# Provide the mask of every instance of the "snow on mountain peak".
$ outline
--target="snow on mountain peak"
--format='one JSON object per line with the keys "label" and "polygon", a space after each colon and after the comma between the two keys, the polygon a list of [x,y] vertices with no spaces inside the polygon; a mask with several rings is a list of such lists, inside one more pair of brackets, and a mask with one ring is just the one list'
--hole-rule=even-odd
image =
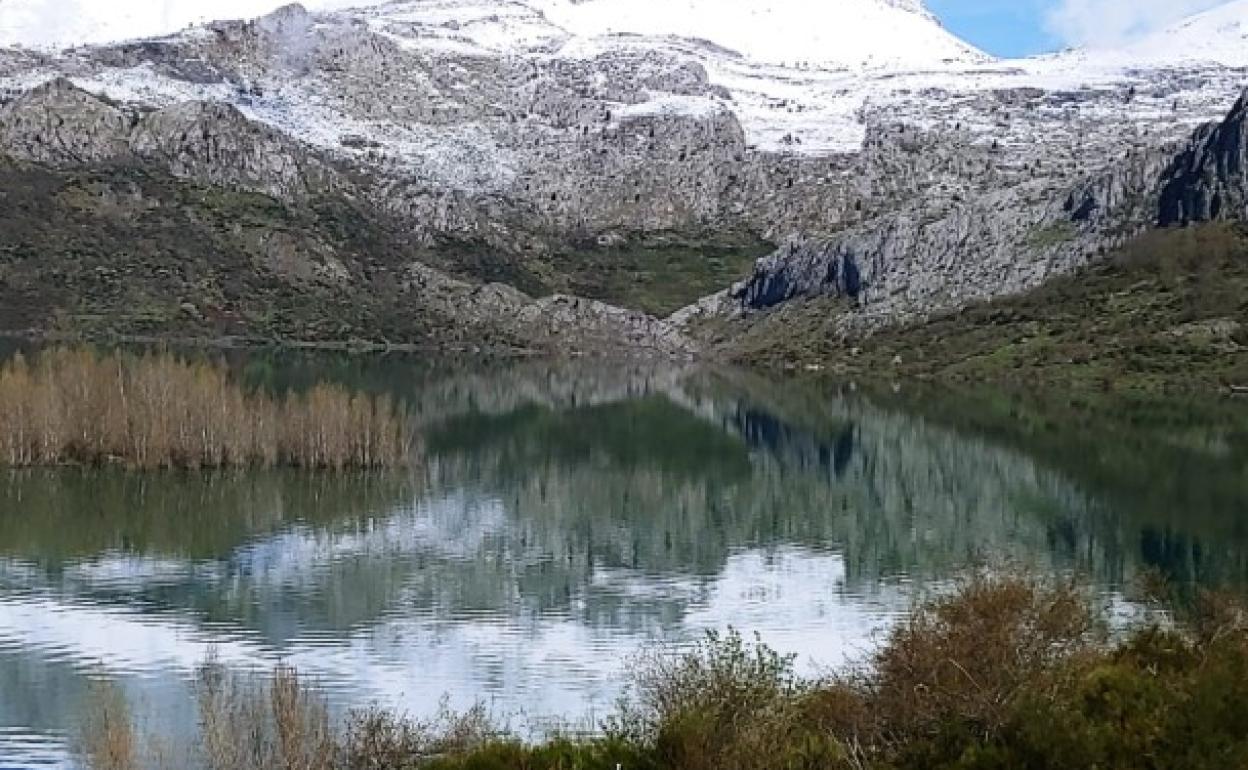
{"label": "snow on mountain peak", "polygon": [[675,0],[533,0],[551,21],[578,36],[629,34],[703,39],[739,52],[756,61],[776,64],[801,62],[818,65],[878,68],[924,68],[941,66],[949,62],[970,63],[986,61],[989,57],[945,30],[919,0]]}
{"label": "snow on mountain peak", "polygon": [[[881,67],[928,68],[951,60],[962,63],[986,60],[986,55],[947,32],[919,0],[507,0],[487,3],[389,2],[382,0],[308,0],[311,10],[341,9],[350,6],[377,6],[401,12],[406,7],[452,6],[466,11],[478,7],[493,14],[514,15],[517,11],[534,10],[571,35],[584,38],[626,34],[704,39],[764,63],[805,63],[849,67]],[[64,46],[166,35],[191,25],[220,19],[254,17],[277,8],[285,0],[217,0],[209,6],[194,0],[96,3],[77,0],[0,0],[0,45]]]}
{"label": "snow on mountain peak", "polygon": [[[0,46],[19,45],[39,47],[65,47],[88,44],[100,44],[133,39],[164,36],[177,32],[189,26],[227,19],[252,18],[272,11],[292,0],[214,0],[210,3],[199,0],[0,0]],[[307,0],[308,7],[317,10],[331,10],[363,5],[384,0]]]}
{"label": "snow on mountain peak", "polygon": [[1181,62],[1202,61],[1237,67],[1248,66],[1248,0],[1235,0],[1187,18],[1126,47],[1120,53],[1121,58],[1140,63]]}
{"label": "snow on mountain peak", "polygon": [[1076,81],[1101,80],[1108,78],[1119,78],[1136,72],[1216,67],[1235,72],[1248,67],[1248,0],[1232,0],[1209,10],[1189,16],[1161,30],[1124,45],[1071,49],[1057,54],[1010,62],[1022,69],[1048,76],[1061,75]]}
{"label": "snow on mountain peak", "polygon": [[[274,78],[260,96],[238,92],[231,83],[179,79],[149,62],[123,68],[83,64],[91,51],[67,52],[64,60],[78,67],[74,82],[121,100],[161,105],[193,99],[231,101],[251,118],[277,126],[310,144],[338,149],[342,135],[402,136],[403,158],[453,158],[472,145],[444,124],[388,120],[372,101],[368,67],[349,82],[281,59],[303,60],[306,46],[350,47],[376,34],[408,66],[421,73],[435,61],[440,77],[451,79],[462,71],[456,57],[532,60],[536,68],[566,62],[575,71],[598,69],[599,80],[632,77],[618,63],[645,60],[647,67],[689,73],[706,81],[701,89],[653,86],[623,98],[621,89],[600,87],[601,98],[619,101],[615,114],[652,110],[696,114],[732,112],[754,148],[809,156],[860,150],[872,121],[889,120],[925,127],[951,125],[985,136],[1007,130],[980,111],[988,93],[1022,88],[1085,94],[1129,89],[1163,96],[1135,99],[1130,109],[1174,112],[1181,103],[1188,120],[1203,120],[1223,109],[1248,64],[1248,0],[1239,0],[1189,19],[1126,50],[1080,51],[1013,61],[995,60],[947,32],[920,0],[350,0],[304,0],[315,11],[351,4],[354,8],[332,12],[276,14],[257,24],[271,38],[281,38],[276,70],[247,75]],[[0,0],[0,45],[31,18],[21,11],[70,4],[87,0]],[[127,13],[163,6],[91,3],[109,18],[90,34],[112,40]],[[271,11],[287,0],[216,0],[213,12],[219,16],[249,16],[242,7]],[[474,80],[447,87],[430,75],[429,95],[453,103],[482,84]],[[63,73],[54,63],[0,83],[18,89]],[[158,34],[177,30],[146,17],[125,30]],[[1053,110],[1059,123],[1076,110],[1070,97]],[[86,30],[100,19],[86,11],[77,22]],[[194,45],[213,36],[194,32],[180,38]],[[1122,117],[1124,106],[1105,107],[1106,120]],[[358,106],[358,115],[341,111],[346,101]],[[464,163],[460,166],[491,170],[489,163]],[[164,8],[191,0],[165,0]],[[1179,84],[1148,88],[1166,80]],[[1169,96],[1183,87],[1194,92]]]}

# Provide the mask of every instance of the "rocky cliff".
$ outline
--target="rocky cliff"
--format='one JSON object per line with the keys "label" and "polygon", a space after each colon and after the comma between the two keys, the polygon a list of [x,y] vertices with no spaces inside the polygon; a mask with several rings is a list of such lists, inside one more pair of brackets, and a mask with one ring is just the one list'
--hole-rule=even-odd
{"label": "rocky cliff", "polygon": [[1201,127],[1168,167],[1162,180],[1157,224],[1164,227],[1221,219],[1245,219],[1248,214],[1248,110],[1248,92],[1235,105],[1225,120]]}
{"label": "rocky cliff", "polygon": [[750,277],[730,290],[716,306],[718,313],[760,312],[795,299],[824,296],[845,298],[846,313],[836,322],[846,337],[918,320],[974,302],[1023,292],[1091,263],[1153,224],[1163,171],[1172,160],[1176,144],[1166,141],[1155,147],[1135,147],[1120,161],[1089,175],[1064,177],[1031,171],[1024,176],[992,175],[956,178],[958,193],[945,197],[914,195],[889,212],[828,235],[799,234],[773,254],[759,261]]}
{"label": "rocky cliff", "polygon": [[117,103],[102,96],[85,91],[66,78],[62,76],[27,91],[0,108],[0,144],[8,157],[66,169],[105,165],[150,164],[168,170],[172,175],[213,185],[261,192],[285,199],[300,199],[314,191],[333,186],[333,175],[298,144],[272,128],[248,120],[231,103],[188,101],[153,110]]}

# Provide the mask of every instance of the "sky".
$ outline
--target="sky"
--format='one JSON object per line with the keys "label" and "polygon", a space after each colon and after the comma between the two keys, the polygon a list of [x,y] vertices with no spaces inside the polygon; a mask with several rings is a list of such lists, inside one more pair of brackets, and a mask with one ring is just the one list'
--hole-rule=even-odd
{"label": "sky", "polygon": [[[924,0],[950,31],[989,53],[1003,57],[1022,56],[1080,46],[1108,46],[1123,43],[1163,27],[1187,15],[1213,7],[1228,0]],[[63,43],[66,30],[77,24],[89,24],[93,12],[107,7],[112,20],[132,29],[136,36],[172,31],[191,21],[262,14],[289,0],[151,0],[0,0],[0,38],[5,38],[6,12],[10,27],[20,26],[26,36],[32,28],[55,35],[53,39]],[[371,0],[303,0],[308,7],[321,8],[378,2]],[[811,0],[811,2],[835,2],[839,0]],[[148,29],[157,25],[168,29]]]}
{"label": "sky", "polygon": [[1189,15],[1215,7],[1227,0],[926,0],[927,5],[953,33],[991,54],[1004,57],[1014,57],[1054,51],[1069,47],[1101,47],[1124,43],[1162,28]]}

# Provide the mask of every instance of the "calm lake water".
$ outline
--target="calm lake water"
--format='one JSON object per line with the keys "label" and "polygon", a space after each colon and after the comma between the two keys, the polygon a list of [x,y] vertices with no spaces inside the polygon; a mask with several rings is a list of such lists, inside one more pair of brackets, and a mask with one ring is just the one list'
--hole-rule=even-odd
{"label": "calm lake water", "polygon": [[318,681],[338,710],[377,703],[417,715],[433,713],[444,696],[460,708],[482,700],[520,731],[539,729],[549,719],[589,720],[610,711],[629,656],[653,640],[683,641],[731,625],[755,633],[811,670],[860,655],[914,598],[977,562],[1007,558],[1049,572],[1080,572],[1110,597],[1127,597],[1134,574],[1159,568],[1181,585],[1248,583],[1248,404],[1228,400],[1187,403],[924,392],[908,388],[875,392],[693,367],[541,362],[444,366],[410,358],[231,357],[238,375],[257,385],[298,388],[324,378],[401,395],[423,424],[427,462],[413,474],[324,476],[284,473],[138,475],[117,471],[0,472],[0,769],[65,766],[91,679],[109,677],[125,688],[148,729],[184,736],[193,724],[192,676],[210,650],[231,667],[262,670],[287,660]]}

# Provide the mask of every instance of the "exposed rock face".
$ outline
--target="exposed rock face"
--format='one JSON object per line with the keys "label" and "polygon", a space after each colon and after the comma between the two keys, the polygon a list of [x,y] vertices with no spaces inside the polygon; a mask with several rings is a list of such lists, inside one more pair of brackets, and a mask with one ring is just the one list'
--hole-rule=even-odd
{"label": "exposed rock face", "polygon": [[1225,120],[1220,123],[1206,125],[1197,131],[1190,142],[1166,170],[1160,195],[1157,224],[1164,226],[1231,218],[1242,219],[1248,214],[1248,177],[1244,174],[1248,165],[1248,92],[1234,106]]}
{"label": "exposed rock face", "polygon": [[560,295],[536,300],[504,284],[477,286],[457,280],[419,264],[411,264],[401,290],[413,301],[436,305],[439,312],[458,321],[470,330],[504,330],[529,344],[533,350],[570,354],[587,353],[639,353],[666,356],[691,356],[696,346],[673,325],[638,312],[620,309],[595,301]]}
{"label": "exposed rock face", "polygon": [[196,101],[174,105],[139,119],[129,137],[130,147],[138,157],[161,164],[176,176],[190,178],[216,185],[233,186],[266,193],[288,200],[331,186],[331,177],[323,164],[311,159],[303,149],[273,130],[249,121],[233,105]]}
{"label": "exposed rock face", "polygon": [[22,95],[12,103],[0,108],[0,139],[7,154],[19,158],[56,165],[69,163],[84,164],[113,161],[129,153],[128,137],[132,127],[131,121],[121,109],[77,87],[66,78],[57,78]]}
{"label": "exposed rock face", "polygon": [[[993,297],[1024,292],[1052,277],[1075,270],[1120,245],[1159,220],[1163,226],[1179,221],[1173,210],[1199,211],[1214,217],[1220,201],[1244,201],[1242,169],[1242,102],[1224,123],[1198,129],[1190,147],[1176,159],[1178,143],[1137,144],[1113,164],[1062,185],[1062,177],[1035,173],[1039,159],[1027,176],[980,170],[944,182],[966,192],[945,200],[913,196],[897,210],[824,238],[799,237],[757,264],[754,274],[730,293],[746,311],[767,309],[797,297],[828,296],[847,298],[851,308],[838,323],[847,336],[893,324],[920,320],[931,314]],[[940,145],[928,145],[924,154],[940,156]]]}
{"label": "exposed rock face", "polygon": [[29,91],[0,109],[0,146],[9,157],[61,167],[85,167],[89,165],[148,162],[180,176],[208,183],[264,192],[285,199],[298,198],[329,183],[330,173],[300,146],[274,130],[248,120],[231,104],[186,101],[160,110],[146,111],[117,104],[80,88],[66,78],[58,78]]}

